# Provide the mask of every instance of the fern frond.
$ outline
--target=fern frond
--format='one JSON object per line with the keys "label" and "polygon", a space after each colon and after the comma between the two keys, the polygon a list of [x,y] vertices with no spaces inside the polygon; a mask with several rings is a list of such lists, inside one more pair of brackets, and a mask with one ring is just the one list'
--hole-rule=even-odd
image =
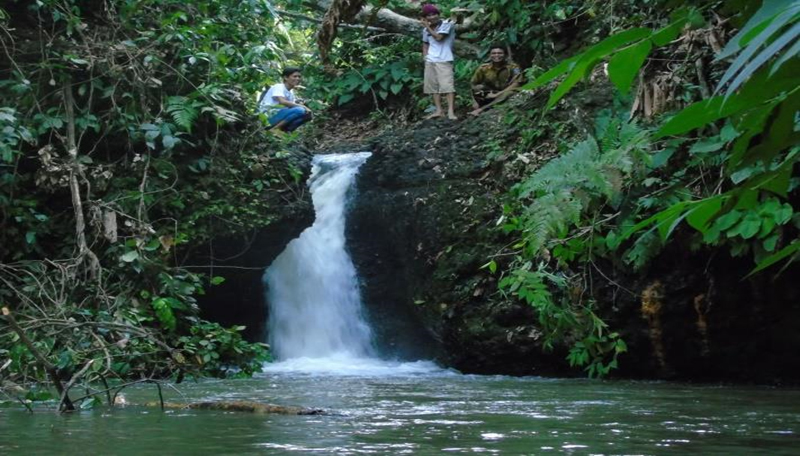
{"label": "fern frond", "polygon": [[613,118],[598,126],[599,144],[593,137],[577,144],[568,152],[552,160],[515,188],[520,198],[533,200],[525,207],[520,225],[528,252],[531,256],[537,255],[552,240],[565,236],[572,227],[580,224],[582,215],[589,207],[599,203],[616,203],[632,174],[644,168],[643,164],[648,157],[647,150],[649,146],[647,131],[632,122],[622,122]]}
{"label": "fern frond", "polygon": [[199,115],[198,107],[199,103],[182,96],[174,96],[168,98],[166,102],[166,109],[175,124],[184,130],[190,132],[193,124]]}
{"label": "fern frond", "polygon": [[546,243],[560,234],[566,232],[571,225],[578,223],[584,207],[580,200],[576,198],[569,192],[564,190],[556,194],[548,194],[536,199],[532,204],[527,207],[523,216],[523,224],[525,228],[523,233],[528,249],[532,255],[536,254],[544,247]]}
{"label": "fern frond", "polygon": [[588,168],[596,161],[599,151],[597,144],[593,139],[589,139],[576,145],[573,149],[561,156],[550,161],[527,180],[520,185],[520,196],[524,198],[541,193],[552,193],[564,188],[573,187],[586,179],[586,174],[592,171]]}

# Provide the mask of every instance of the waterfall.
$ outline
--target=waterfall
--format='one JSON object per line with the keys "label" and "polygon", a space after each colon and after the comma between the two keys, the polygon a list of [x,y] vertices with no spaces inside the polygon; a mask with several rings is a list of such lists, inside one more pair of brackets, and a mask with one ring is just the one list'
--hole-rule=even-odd
{"label": "waterfall", "polygon": [[314,156],[309,184],[316,215],[315,223],[290,243],[265,271],[266,300],[269,306],[269,340],[274,357],[279,361],[300,358],[363,358],[372,356],[371,331],[364,319],[355,268],[345,248],[345,222],[347,195],[359,167],[372,154],[364,152],[348,154],[320,155]]}

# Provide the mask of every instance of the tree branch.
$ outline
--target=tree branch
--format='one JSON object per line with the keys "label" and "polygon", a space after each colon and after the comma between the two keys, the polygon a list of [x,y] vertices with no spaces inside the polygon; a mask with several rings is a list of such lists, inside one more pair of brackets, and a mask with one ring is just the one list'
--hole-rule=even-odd
{"label": "tree branch", "polygon": [[23,343],[37,360],[40,365],[47,373],[54,385],[61,399],[59,406],[59,410],[68,411],[74,410],[75,408],[68,395],[68,389],[65,389],[58,376],[57,368],[45,358],[28,337],[19,325],[8,307],[2,307],[2,313],[12,330],[17,334]]}
{"label": "tree branch", "polygon": [[70,162],[69,184],[75,218],[76,239],[79,251],[78,258],[81,263],[87,256],[90,262],[89,267],[90,277],[94,278],[97,276],[100,266],[97,256],[89,249],[85,235],[86,225],[79,185],[78,180],[78,176],[82,175],[81,165],[78,160],[78,154],[76,138],[75,124],[74,101],[72,93],[72,89],[69,81],[65,81],[63,87],[64,102],[65,106],[67,121],[67,150]]}

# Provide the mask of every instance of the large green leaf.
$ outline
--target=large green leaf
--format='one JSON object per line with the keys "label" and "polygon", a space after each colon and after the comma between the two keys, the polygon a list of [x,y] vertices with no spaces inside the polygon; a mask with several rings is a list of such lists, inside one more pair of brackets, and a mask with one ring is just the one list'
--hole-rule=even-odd
{"label": "large green leaf", "polygon": [[531,90],[537,88],[547,83],[569,71],[581,55],[577,55],[562,61],[556,66],[541,75],[531,82],[523,86],[522,89]]}
{"label": "large green leaf", "polygon": [[685,210],[686,205],[683,205],[679,203],[658,214],[659,218],[657,226],[658,231],[661,237],[662,241],[666,241],[672,233],[688,214]]}
{"label": "large green leaf", "polygon": [[761,163],[770,163],[786,149],[800,142],[800,134],[795,131],[795,121],[797,113],[800,108],[800,87],[785,98],[776,103],[777,113],[771,111],[769,129],[763,135],[759,143],[741,154],[737,150],[731,158],[727,171],[731,175],[745,168]]}
{"label": "large green leaf", "polygon": [[585,60],[582,57],[572,69],[570,73],[558,86],[549,97],[546,109],[553,107],[566,93],[586,76],[587,73],[595,66],[599,59]]}
{"label": "large green leaf", "polygon": [[718,196],[709,198],[701,202],[689,212],[686,218],[688,224],[705,235],[708,228],[709,221],[719,212],[722,207],[723,200],[723,196]]}
{"label": "large green leaf", "polygon": [[600,58],[608,55],[615,51],[621,47],[634,42],[648,37],[652,35],[652,30],[648,28],[640,28],[627,30],[611,36],[594,45],[585,51],[584,56],[589,59]]}
{"label": "large green leaf", "polygon": [[[757,265],[746,277],[748,277],[777,263],[785,259],[790,256],[797,256],[800,251],[800,240],[795,240],[795,241],[774,254],[771,255],[761,261]],[[791,258],[789,262],[793,261],[796,258]]]}
{"label": "large green leaf", "polygon": [[797,23],[774,41],[765,49],[752,59],[731,83],[726,92],[726,97],[732,93],[746,80],[756,71],[770,59],[791,42],[795,41],[800,35],[800,23]]}
{"label": "large green leaf", "polygon": [[765,67],[760,70],[736,93],[726,100],[724,96],[718,96],[692,104],[679,112],[662,126],[656,133],[656,138],[672,135],[678,135],[695,129],[722,118],[727,117],[745,110],[757,109],[763,104],[784,91],[796,89],[798,84],[798,74],[800,74],[800,62],[792,60],[772,75]]}
{"label": "large green leaf", "polygon": [[800,52],[800,40],[799,40],[781,56],[772,66],[770,75],[771,74],[775,73],[780,67],[790,59],[797,56]]}
{"label": "large green leaf", "polygon": [[627,93],[629,90],[633,81],[653,47],[651,40],[645,40],[641,42],[624,49],[614,55],[611,59],[608,66],[609,77],[620,92]]}
{"label": "large green leaf", "polygon": [[736,96],[726,101],[723,96],[717,96],[691,105],[685,108],[668,121],[656,132],[655,137],[660,138],[666,136],[682,134],[700,127],[717,120],[728,116],[744,109],[746,105],[740,97]]}
{"label": "large green leaf", "polygon": [[[718,91],[740,72],[744,73],[743,69],[755,54],[778,30],[791,21],[797,12],[800,11],[800,5],[796,5],[788,8],[773,18],[767,27],[758,34],[742,51],[734,61],[728,68],[718,84],[716,91]],[[729,94],[739,86],[738,85],[730,84],[732,88],[727,89]],[[749,73],[747,73],[745,79],[752,74],[754,70]]]}
{"label": "large green leaf", "polygon": [[680,217],[682,221],[681,216],[687,208],[696,203],[695,202],[683,201],[675,204],[667,209],[663,210],[625,230],[618,239],[616,243],[620,244],[634,234],[651,225],[655,224],[653,230],[657,228],[664,239],[670,234],[676,225],[676,220]]}
{"label": "large green leaf", "polygon": [[796,0],[765,0],[761,7],[748,21],[741,29],[728,43],[718,55],[716,59],[724,59],[738,52],[743,46],[747,45],[746,38],[751,38],[754,36],[753,31],[765,28],[774,17]]}
{"label": "large green leaf", "polygon": [[678,35],[686,24],[687,19],[685,16],[660,29],[653,33],[651,37],[652,42],[657,46],[663,46],[674,40]]}
{"label": "large green leaf", "polygon": [[779,104],[778,99],[771,102],[747,111],[740,116],[736,121],[735,125],[738,131],[743,132],[736,140],[732,149],[732,153],[728,161],[728,169],[738,169],[747,152],[753,138],[761,134],[765,127],[768,119],[773,111]]}
{"label": "large green leaf", "polygon": [[648,37],[652,34],[652,30],[645,28],[634,28],[611,36],[590,47],[581,54],[566,60],[522,88],[533,89],[549,82],[563,74],[569,72],[566,78],[551,95],[547,105],[547,110],[553,106],[576,84],[587,75],[596,64],[603,58],[614,52],[621,47],[634,42]]}
{"label": "large green leaf", "polygon": [[584,53],[580,55],[578,61],[573,65],[569,75],[556,89],[551,95],[547,104],[546,109],[553,107],[572,87],[589,74],[594,66],[603,58],[617,50],[620,47],[639,40],[649,37],[652,33],[651,29],[643,28],[635,28],[617,34],[607,38],[587,49]]}

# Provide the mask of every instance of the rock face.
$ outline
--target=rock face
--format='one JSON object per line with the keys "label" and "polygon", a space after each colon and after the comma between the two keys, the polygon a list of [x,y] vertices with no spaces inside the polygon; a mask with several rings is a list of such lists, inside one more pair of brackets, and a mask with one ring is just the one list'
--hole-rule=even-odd
{"label": "rock face", "polygon": [[386,133],[372,140],[370,145],[373,155],[361,168],[357,180],[357,194],[348,215],[347,235],[349,248],[363,283],[363,298],[382,353],[408,359],[438,356],[443,362],[464,372],[482,373],[529,374],[555,373],[563,362],[553,363],[550,355],[543,355],[539,343],[540,335],[533,325],[535,317],[527,306],[503,299],[498,293],[494,277],[480,266],[503,245],[495,225],[501,205],[498,199],[506,189],[494,179],[497,174],[486,160],[485,146],[497,118],[484,117],[456,122],[442,119],[423,122],[408,130]]}
{"label": "rock face", "polygon": [[751,258],[732,258],[724,251],[705,251],[693,252],[686,246],[675,246],[662,253],[648,270],[637,276],[614,277],[631,292],[619,289],[616,285],[606,284],[596,294],[610,325],[620,331],[628,344],[629,352],[622,359],[618,375],[633,377],[710,381],[729,381],[777,384],[797,384],[800,380],[800,334],[795,330],[800,317],[800,289],[796,282],[800,269],[794,266],[776,278],[766,274],[743,279],[754,266]]}
{"label": "rock face", "polygon": [[[487,161],[488,141],[504,133],[497,117],[457,121],[439,120],[422,122],[406,130],[385,133],[372,140],[368,147],[374,154],[361,169],[347,227],[348,245],[362,280],[363,297],[383,353],[405,358],[438,357],[441,362],[467,373],[526,375],[584,375],[581,371],[567,367],[565,346],[548,353],[542,349],[542,335],[537,328],[537,317],[530,307],[497,291],[496,276],[481,267],[512,241],[496,228],[504,196],[513,182],[508,165]],[[612,373],[622,377],[772,383],[798,383],[800,379],[800,335],[793,329],[800,320],[800,288],[793,280],[799,268],[787,270],[776,282],[767,275],[741,280],[753,266],[751,258],[731,259],[723,251],[691,251],[688,239],[676,242],[640,273],[622,271],[601,262],[589,272],[593,286],[586,292],[597,301],[596,313],[626,340],[629,350],[619,358],[620,368]]]}

